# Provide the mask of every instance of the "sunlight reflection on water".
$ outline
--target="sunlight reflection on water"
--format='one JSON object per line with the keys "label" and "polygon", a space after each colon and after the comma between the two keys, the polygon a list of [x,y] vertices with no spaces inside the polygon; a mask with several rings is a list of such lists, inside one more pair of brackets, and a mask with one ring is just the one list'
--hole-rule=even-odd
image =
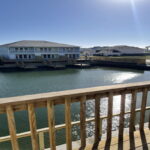
{"label": "sunlight reflection on water", "polygon": [[[106,97],[107,98],[102,98],[100,101],[100,116],[107,116],[108,114],[108,98]],[[88,102],[87,100],[86,107],[87,105],[86,114],[88,118],[90,118],[94,117],[95,113],[94,115],[95,109],[95,105],[94,100],[89,100]],[[121,96],[122,95],[118,95],[113,97],[113,114],[121,113],[120,112]],[[132,97],[131,94],[127,94],[125,98],[125,112],[129,111],[130,110],[131,100]],[[88,137],[93,136],[94,132],[94,122],[92,122],[87,124],[87,135]],[[117,116],[118,117],[113,117],[112,122],[112,130],[117,130],[119,126],[119,117]],[[102,132],[105,133],[107,126],[107,121],[108,120],[104,119],[102,125]],[[128,127],[129,123],[128,121],[129,119],[129,115],[127,115],[129,114],[125,115],[125,127]],[[76,133],[74,132],[77,136],[78,135],[76,131]]]}
{"label": "sunlight reflection on water", "polygon": [[136,77],[140,75],[141,74],[134,73],[130,72],[132,73],[128,72],[130,73],[127,72],[125,73],[113,73],[112,78],[111,79],[113,83],[122,83],[127,80],[129,80]]}

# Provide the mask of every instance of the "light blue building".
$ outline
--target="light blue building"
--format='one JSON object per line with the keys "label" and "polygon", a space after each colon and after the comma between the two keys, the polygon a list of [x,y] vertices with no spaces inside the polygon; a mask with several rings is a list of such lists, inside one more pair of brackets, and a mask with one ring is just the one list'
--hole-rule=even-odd
{"label": "light blue building", "polygon": [[1,45],[0,46],[0,57],[3,58],[13,60],[30,60],[38,58],[47,59],[54,59],[64,57],[62,58],[73,59],[78,59],[80,55],[80,47],[66,44],[63,44],[46,41],[40,41],[26,40],[22,40],[24,41],[19,41],[12,43]]}

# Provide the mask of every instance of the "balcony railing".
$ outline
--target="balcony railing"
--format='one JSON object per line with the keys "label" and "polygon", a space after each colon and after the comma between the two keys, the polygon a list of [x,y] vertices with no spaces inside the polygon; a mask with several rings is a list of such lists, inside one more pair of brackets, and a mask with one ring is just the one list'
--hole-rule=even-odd
{"label": "balcony railing", "polygon": [[[133,133],[135,130],[135,124],[136,112],[140,112],[140,119],[139,128],[142,132],[144,130],[144,126],[145,114],[146,110],[150,110],[150,106],[146,106],[148,98],[148,92],[150,89],[150,82],[142,82],[138,83],[120,84],[116,85],[96,87],[92,88],[79,89],[57,92],[46,93],[33,95],[22,96],[7,98],[0,98],[0,114],[7,114],[8,126],[10,135],[6,136],[0,137],[0,142],[11,141],[12,147],[13,150],[19,150],[18,139],[31,136],[32,148],[34,150],[41,150],[45,149],[44,140],[44,133],[49,132],[49,146],[52,150],[56,150],[56,131],[64,128],[66,131],[66,150],[73,150],[72,141],[72,125],[80,125],[80,140],[81,142],[80,149],[84,149],[86,146],[86,124],[90,122],[95,122],[94,137],[93,149],[96,149],[101,138],[102,132],[102,120],[107,118],[106,141],[107,139],[106,148],[110,144],[112,136],[112,121],[113,117],[118,116],[119,118],[119,127],[118,142],[123,141],[124,128],[124,124],[125,120],[124,117],[126,114],[130,114],[129,125],[129,133]],[[24,110],[28,112],[30,131],[19,133],[16,132],[16,126],[14,112]],[[36,119],[35,108],[39,108],[43,107],[47,109],[48,116],[47,121],[48,119],[48,127],[43,128],[41,129],[37,129]],[[65,104],[65,123],[60,125],[55,125],[54,105]],[[79,101],[80,105],[80,120],[75,122],[71,122],[71,104]],[[94,118],[86,118],[86,101],[92,100],[95,105],[95,113]],[[105,117],[100,115],[100,108],[101,102],[103,97],[108,97],[108,113]],[[113,97],[117,95],[121,95],[121,99],[120,108],[120,113],[113,114]],[[127,94],[132,94],[131,107],[129,112],[125,112],[125,98]],[[137,109],[136,108],[137,93],[142,92],[141,108]],[[149,125],[150,128],[150,122]]]}

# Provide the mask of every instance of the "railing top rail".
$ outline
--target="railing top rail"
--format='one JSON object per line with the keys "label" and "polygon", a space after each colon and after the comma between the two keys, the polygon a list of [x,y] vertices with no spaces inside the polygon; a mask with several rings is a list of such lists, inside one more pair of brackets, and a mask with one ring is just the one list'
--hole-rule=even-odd
{"label": "railing top rail", "polygon": [[108,86],[101,86],[89,88],[78,89],[62,91],[58,92],[53,92],[37,94],[21,96],[12,97],[4,98],[0,98],[0,106],[10,105],[23,104],[34,102],[41,102],[47,100],[53,100],[61,98],[61,99],[67,97],[76,97],[86,95],[102,94],[103,93],[110,92],[122,91],[135,89],[146,88],[150,88],[150,81],[147,81],[143,82],[130,83],[124,84],[119,84]]}

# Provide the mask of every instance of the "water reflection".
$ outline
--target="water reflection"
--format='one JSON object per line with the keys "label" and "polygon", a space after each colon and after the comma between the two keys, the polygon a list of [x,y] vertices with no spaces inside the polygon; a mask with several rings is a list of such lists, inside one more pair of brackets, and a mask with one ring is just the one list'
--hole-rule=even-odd
{"label": "water reflection", "polygon": [[136,77],[140,76],[141,75],[136,73],[130,72],[131,73],[127,72],[125,73],[114,73],[112,74],[112,78],[111,79],[113,83],[122,83],[127,80],[129,80]]}
{"label": "water reflection", "polygon": [[[94,100],[89,100],[88,102],[87,100],[86,106],[87,110],[86,108],[86,114],[87,118],[91,118],[95,116],[94,111],[95,113],[95,105]],[[108,112],[108,99],[106,96],[105,98],[101,98],[100,103],[100,116],[107,116]],[[117,114],[120,113],[121,96],[122,95],[118,95],[113,97],[113,114]],[[132,96],[131,94],[126,94],[125,101],[125,112],[130,111],[131,102]],[[88,137],[93,136],[94,132],[94,122],[90,123],[88,123],[87,126],[87,135]],[[119,126],[119,116],[115,116],[117,117],[113,117],[112,122],[112,130],[117,130]],[[105,133],[107,128],[107,119],[103,119],[102,126],[102,132]],[[129,123],[129,119],[130,115],[128,114],[127,114],[125,116],[125,121],[124,126],[127,127],[128,127]],[[78,132],[74,132],[78,138],[79,138],[78,136]],[[76,119],[77,117],[77,116],[79,117],[79,115],[80,114],[76,114]],[[74,127],[74,131],[78,128],[75,129]],[[79,118],[78,118],[77,120],[79,120]]]}
{"label": "water reflection", "polygon": [[[117,83],[125,83],[139,81],[150,80],[150,75],[148,71],[146,72],[133,70],[108,68],[94,68],[90,69],[69,69],[58,71],[48,71],[22,72],[4,73],[0,72],[0,97],[4,97],[20,95],[47,92],[54,91],[67,90],[71,89],[92,87],[96,86],[109,85]],[[37,118],[37,122],[38,128],[47,127],[47,121],[46,110],[39,109],[37,112],[38,117]],[[65,119],[64,118],[64,106],[55,106],[55,112],[56,124],[63,124]],[[72,121],[76,121],[80,119],[80,103],[76,104],[72,104],[71,111],[72,109]],[[7,122],[7,118],[0,114],[0,122],[2,122],[0,125],[0,136],[4,135],[8,135],[8,128],[6,128]],[[16,120],[20,120],[24,123],[17,123],[17,127],[20,131],[25,130],[25,126],[28,127],[27,124],[26,119],[22,113],[18,112]],[[94,117],[95,105],[93,100],[87,101],[87,107],[86,114],[88,118]],[[101,100],[100,111],[101,116],[107,115],[108,98],[104,98]],[[113,105],[114,114],[120,112],[120,95],[114,96]],[[66,131],[58,131],[59,133],[57,136],[57,144],[63,144],[65,141],[64,135]],[[73,139],[75,140],[80,138],[79,130],[79,126],[74,126],[72,130],[73,132]],[[92,136],[94,132],[94,123],[89,123],[91,124],[87,124],[87,135]],[[125,107],[126,111],[130,111],[131,99],[131,93],[126,96],[126,103]],[[119,117],[114,117],[113,122],[113,130],[118,128],[119,121]],[[136,107],[139,108],[141,104],[141,98],[140,93],[137,98],[137,103]],[[125,126],[128,126],[129,115],[125,115]],[[104,133],[107,126],[107,122],[105,119],[103,122],[103,131]],[[45,144],[48,145],[48,141],[45,141]],[[8,145],[4,144],[3,149]],[[137,116],[137,123],[139,119]],[[0,143],[0,150],[2,146]],[[150,106],[150,101],[148,103]],[[147,118],[149,117],[147,114]]]}

